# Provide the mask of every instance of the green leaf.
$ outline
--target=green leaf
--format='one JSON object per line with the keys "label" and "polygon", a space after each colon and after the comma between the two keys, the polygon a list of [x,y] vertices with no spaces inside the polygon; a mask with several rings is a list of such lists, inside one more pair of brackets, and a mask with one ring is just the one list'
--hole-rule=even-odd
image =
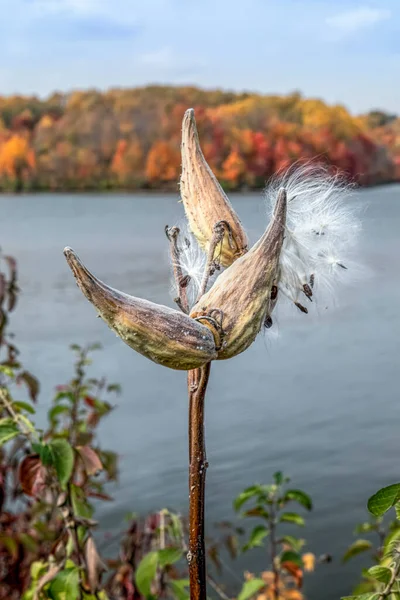
{"label": "green leaf", "polygon": [[386,536],[383,548],[385,557],[391,554],[392,554],[393,550],[397,547],[400,539],[400,528],[397,528]]}
{"label": "green leaf", "polygon": [[65,488],[72,474],[74,463],[74,452],[68,441],[62,438],[51,440],[48,445],[52,454],[54,466],[59,480],[62,487]]}
{"label": "green leaf", "polygon": [[400,521],[400,502],[397,502],[395,505],[396,519]]}
{"label": "green leaf", "polygon": [[53,600],[78,600],[80,596],[80,587],[79,583],[80,579],[79,568],[74,567],[67,570],[60,571],[51,582],[49,589],[47,592],[49,598]]}
{"label": "green leaf", "polygon": [[6,365],[0,365],[0,372],[4,374],[5,376],[13,379],[15,376],[15,374],[14,369]]}
{"label": "green leaf", "polygon": [[47,570],[48,564],[44,562],[40,561],[34,561],[31,565],[30,571],[33,582],[34,581],[38,580],[44,573]]}
{"label": "green leaf", "polygon": [[18,409],[19,410],[24,410],[30,414],[35,414],[36,411],[35,410],[29,403],[21,401],[14,401],[13,403],[13,407]]}
{"label": "green leaf", "polygon": [[145,555],[143,559],[140,562],[137,568],[135,577],[137,586],[141,594],[147,598],[151,598],[151,585],[155,577],[158,563],[158,552],[152,551]]}
{"label": "green leaf", "polygon": [[44,443],[40,442],[36,443],[32,443],[32,448],[39,456],[41,461],[44,466],[49,466],[53,464],[53,456],[51,451],[48,445]]}
{"label": "green leaf", "polygon": [[375,531],[377,528],[377,524],[373,523],[365,522],[360,524],[359,524],[355,527],[354,532],[355,534],[366,533],[371,531]]}
{"label": "green leaf", "polygon": [[390,581],[392,574],[392,573],[391,569],[384,567],[378,566],[374,566],[369,569],[368,570],[368,574],[375,579],[386,584]]}
{"label": "green leaf", "polygon": [[343,597],[342,596],[341,600],[378,600],[381,594],[377,593],[367,593],[365,594],[359,595],[353,596],[355,595]]}
{"label": "green leaf", "polygon": [[283,483],[284,477],[282,472],[280,471],[278,471],[273,474],[273,478],[276,484],[276,485],[280,485]]}
{"label": "green leaf", "polygon": [[238,596],[237,600],[247,600],[254,596],[258,592],[266,585],[264,581],[260,579],[255,578],[247,581],[243,585],[243,586]]}
{"label": "green leaf", "polygon": [[304,526],[305,525],[305,521],[303,517],[302,517],[296,513],[292,512],[286,512],[281,514],[280,518],[280,522],[285,522],[292,523],[296,524],[300,526]]}
{"label": "green leaf", "polygon": [[300,490],[296,489],[290,489],[292,490],[287,490],[284,496],[283,500],[288,501],[292,500],[297,502],[308,510],[312,510],[312,501],[310,496],[304,492]]}
{"label": "green leaf", "polygon": [[244,553],[245,552],[252,548],[257,547],[262,547],[262,542],[265,537],[269,534],[269,530],[263,525],[257,525],[251,533],[248,541],[243,548]]}
{"label": "green leaf", "polygon": [[159,566],[162,568],[168,565],[171,565],[178,561],[182,558],[183,554],[182,550],[179,548],[169,547],[171,548],[166,548],[158,551],[158,558]]}
{"label": "green leaf", "polygon": [[34,432],[35,430],[34,424],[23,414],[18,414],[18,420],[23,422],[25,425],[29,430],[29,431]]}
{"label": "green leaf", "polygon": [[71,484],[70,488],[72,508],[75,516],[84,518],[89,519],[93,516],[93,510],[86,498],[84,491],[79,487],[73,484]]}
{"label": "green leaf", "polygon": [[400,482],[386,487],[381,489],[375,494],[369,498],[368,503],[368,510],[375,516],[380,516],[386,513],[391,507],[395,505],[398,500],[400,500]]}
{"label": "green leaf", "polygon": [[342,559],[343,564],[355,556],[368,550],[372,548],[372,543],[367,540],[359,539],[349,546]]}
{"label": "green leaf", "polygon": [[0,445],[2,445],[15,437],[20,433],[19,429],[12,419],[8,418],[3,418],[5,419],[0,419]]}
{"label": "green leaf", "polygon": [[254,485],[247,488],[237,496],[233,503],[233,507],[236,512],[240,510],[244,503],[248,501],[251,498],[259,495],[260,491],[260,485]]}
{"label": "green leaf", "polygon": [[174,596],[178,600],[189,600],[190,597],[187,589],[189,586],[189,580],[181,579],[183,580],[169,580],[169,585],[173,592]]}
{"label": "green leaf", "polygon": [[305,544],[305,540],[303,539],[299,539],[289,535],[284,535],[280,540],[281,543],[285,544],[290,546],[294,551],[299,552],[301,549]]}
{"label": "green leaf", "polygon": [[280,558],[280,562],[281,564],[285,562],[290,562],[295,564],[301,568],[303,568],[303,562],[301,557],[297,552],[291,551],[286,551],[281,554]]}
{"label": "green leaf", "polygon": [[56,422],[56,417],[59,415],[70,411],[70,407],[60,404],[52,407],[48,412],[48,416],[50,423],[54,426]]}

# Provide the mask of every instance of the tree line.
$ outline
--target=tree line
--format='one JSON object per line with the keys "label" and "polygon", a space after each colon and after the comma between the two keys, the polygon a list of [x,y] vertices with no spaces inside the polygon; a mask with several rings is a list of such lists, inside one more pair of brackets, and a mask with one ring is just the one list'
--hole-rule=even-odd
{"label": "tree line", "polygon": [[115,89],[104,92],[93,90],[54,94],[45,99],[19,96],[0,97],[0,191],[13,191],[119,189],[177,189],[181,163],[180,150],[180,123],[187,107],[195,107],[198,127],[206,160],[226,189],[261,188],[272,174],[296,161],[318,157],[326,163],[342,170],[361,185],[400,180],[400,118],[380,111],[373,111],[365,115],[353,116],[341,105],[330,106],[321,100],[304,98],[300,93],[278,96],[203,90],[193,87],[149,86],[135,89]]}

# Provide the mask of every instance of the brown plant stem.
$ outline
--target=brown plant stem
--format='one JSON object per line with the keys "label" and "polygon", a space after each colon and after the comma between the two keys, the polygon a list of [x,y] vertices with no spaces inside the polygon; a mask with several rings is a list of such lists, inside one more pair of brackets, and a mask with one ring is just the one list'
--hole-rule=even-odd
{"label": "brown plant stem", "polygon": [[271,506],[269,522],[270,536],[271,563],[272,570],[274,577],[273,592],[273,596],[274,600],[278,600],[279,596],[279,571],[276,565],[277,548],[276,531],[276,524],[275,503],[274,499],[274,504]]}
{"label": "brown plant stem", "polygon": [[190,589],[190,600],[206,600],[206,562],[204,536],[205,488],[206,471],[208,464],[206,458],[204,423],[204,408],[206,391],[210,372],[210,363],[188,372],[189,416],[189,546],[187,557],[189,569]]}

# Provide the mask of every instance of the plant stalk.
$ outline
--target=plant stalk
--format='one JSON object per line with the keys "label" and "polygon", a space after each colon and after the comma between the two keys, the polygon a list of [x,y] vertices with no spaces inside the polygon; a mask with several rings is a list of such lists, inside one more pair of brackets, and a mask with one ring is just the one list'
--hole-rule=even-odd
{"label": "plant stalk", "polygon": [[274,504],[271,506],[269,523],[270,535],[271,565],[274,577],[273,592],[273,596],[274,600],[278,600],[279,596],[279,573],[278,569],[276,565],[277,547],[276,532],[276,520],[275,503],[274,499]]}
{"label": "plant stalk", "polygon": [[187,556],[189,569],[190,589],[190,600],[206,600],[206,563],[204,533],[205,511],[205,481],[208,464],[206,458],[204,422],[204,408],[206,392],[210,371],[210,362],[202,367],[188,371],[189,417],[189,546]]}

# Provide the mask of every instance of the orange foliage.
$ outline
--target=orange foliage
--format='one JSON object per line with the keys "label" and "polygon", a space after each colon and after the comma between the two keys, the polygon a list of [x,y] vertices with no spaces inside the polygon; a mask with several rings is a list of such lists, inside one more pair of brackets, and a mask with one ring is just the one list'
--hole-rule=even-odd
{"label": "orange foliage", "polygon": [[236,187],[242,183],[246,170],[246,164],[237,149],[233,149],[227,158],[224,162],[222,166],[222,179],[228,182],[231,187]]}
{"label": "orange foliage", "polygon": [[146,163],[146,177],[150,184],[157,183],[177,181],[179,176],[181,159],[180,158],[180,154],[178,149],[165,141],[156,141],[152,147],[148,155]]}
{"label": "orange foliage", "polygon": [[110,169],[112,174],[116,177],[117,181],[122,185],[130,184],[128,183],[136,178],[138,180],[143,179],[144,161],[144,155],[141,147],[139,141],[134,141],[131,143],[125,140],[120,140],[117,145],[115,153],[112,160]]}
{"label": "orange foliage", "polygon": [[20,177],[22,170],[26,168],[33,170],[35,166],[35,156],[33,150],[29,147],[29,142],[26,138],[19,135],[13,135],[6,141],[2,145],[0,149],[0,173],[12,179]]}
{"label": "orange foliage", "polygon": [[215,90],[203,90],[193,87],[149,86],[144,88],[111,90],[104,93],[96,91],[77,91],[70,94],[54,94],[45,100],[23,96],[0,97],[0,190],[6,188],[10,181],[53,189],[116,187],[132,188],[165,186],[175,189],[180,174],[180,127],[183,114],[187,107],[194,107],[203,150],[206,158],[216,175],[230,188],[242,186],[262,187],[273,173],[300,159],[310,159],[317,156],[329,165],[340,168],[362,185],[400,179],[400,119],[378,110],[355,118],[341,105],[330,106],[321,100],[304,98],[298,93],[281,96],[264,96],[256,94],[237,94]]}

